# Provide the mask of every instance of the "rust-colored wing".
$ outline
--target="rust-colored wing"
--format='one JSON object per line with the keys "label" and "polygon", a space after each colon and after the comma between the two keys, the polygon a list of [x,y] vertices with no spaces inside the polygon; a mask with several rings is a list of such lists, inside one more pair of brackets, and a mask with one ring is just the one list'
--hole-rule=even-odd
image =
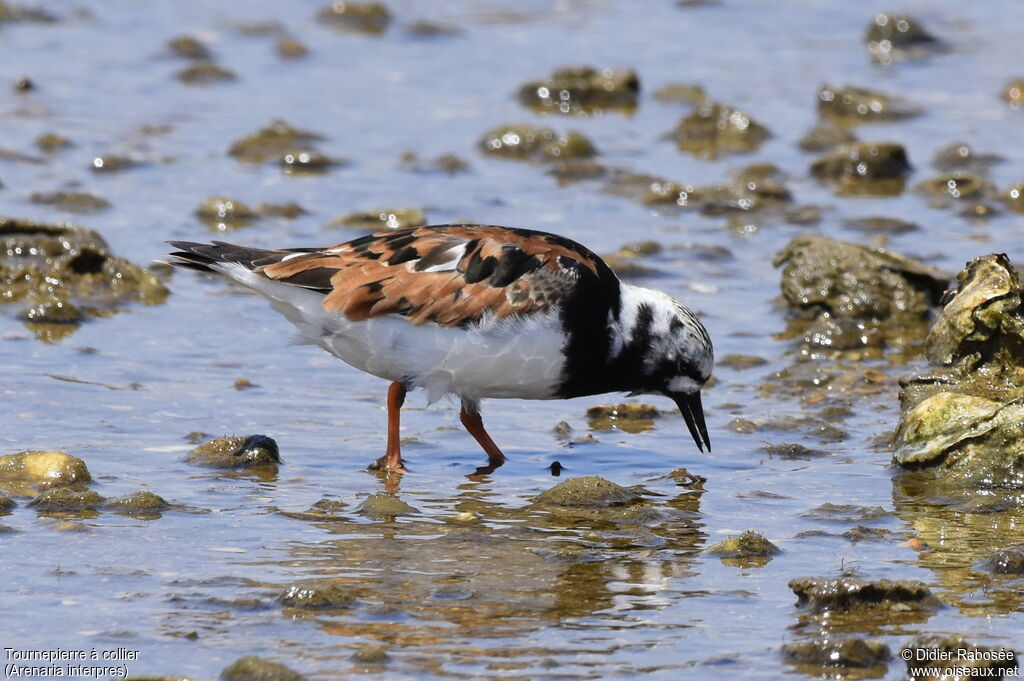
{"label": "rust-colored wing", "polygon": [[542,312],[564,304],[581,286],[616,277],[603,261],[585,247],[557,235],[519,229],[474,225],[443,225],[377,233],[322,250],[303,249],[295,252],[279,252],[275,262],[258,265],[255,270],[274,280],[324,292],[324,309],[340,312],[353,321],[391,314],[406,316],[414,324],[432,322],[446,327],[477,322],[487,314],[504,317]]}

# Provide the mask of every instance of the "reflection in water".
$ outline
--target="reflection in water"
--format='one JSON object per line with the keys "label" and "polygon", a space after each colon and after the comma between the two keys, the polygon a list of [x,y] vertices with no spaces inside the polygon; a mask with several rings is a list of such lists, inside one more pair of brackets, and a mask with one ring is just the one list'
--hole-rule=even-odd
{"label": "reflection in water", "polygon": [[[590,508],[559,508],[553,511],[533,505],[516,508],[498,502],[487,483],[469,481],[460,486],[459,496],[442,502],[453,514],[443,518],[418,516],[397,522],[392,517],[362,523],[321,501],[306,513],[287,513],[288,517],[316,528],[315,541],[291,541],[280,562],[259,564],[293,576],[292,584],[251,584],[259,594],[233,601],[193,592],[176,597],[178,630],[191,626],[213,635],[242,611],[249,622],[261,611],[272,617],[281,605],[271,602],[296,583],[330,584],[347,594],[340,607],[328,610],[287,607],[288,618],[309,621],[334,638],[305,653],[331,669],[361,648],[385,647],[394,664],[445,676],[458,676],[476,669],[532,667],[540,657],[560,666],[560,672],[575,676],[574,668],[607,663],[606,656],[618,648],[616,632],[649,620],[642,612],[661,610],[690,595],[677,590],[678,580],[694,575],[693,564],[705,541],[699,510],[699,494],[683,493],[666,503]],[[630,645],[654,645],[661,634],[656,626],[645,634],[630,637]],[[673,666],[667,657],[654,665]]]}

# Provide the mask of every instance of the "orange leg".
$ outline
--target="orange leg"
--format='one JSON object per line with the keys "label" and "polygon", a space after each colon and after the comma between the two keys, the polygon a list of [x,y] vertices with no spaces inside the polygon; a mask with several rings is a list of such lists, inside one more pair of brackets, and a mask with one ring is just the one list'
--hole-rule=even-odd
{"label": "orange leg", "polygon": [[391,472],[406,473],[401,456],[400,447],[400,410],[404,402],[407,392],[407,387],[403,382],[397,381],[391,384],[388,391],[387,403],[388,417],[388,429],[386,454],[372,463],[369,468],[376,470],[381,469]]}
{"label": "orange leg", "polygon": [[461,422],[466,429],[474,438],[488,455],[488,465],[476,469],[475,474],[480,475],[489,474],[505,463],[506,457],[493,441],[484,428],[482,419],[477,408],[473,404],[469,409],[463,401],[460,417]]}

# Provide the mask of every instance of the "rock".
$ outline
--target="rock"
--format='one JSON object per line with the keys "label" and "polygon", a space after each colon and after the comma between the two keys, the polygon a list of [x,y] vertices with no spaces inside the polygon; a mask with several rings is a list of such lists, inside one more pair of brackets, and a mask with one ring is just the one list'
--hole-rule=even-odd
{"label": "rock", "polygon": [[189,35],[183,35],[173,38],[167,42],[167,46],[169,50],[174,56],[186,59],[195,60],[208,60],[212,58],[212,54],[207,46],[194,37]]}
{"label": "rock", "polygon": [[334,30],[344,32],[356,32],[368,35],[379,35],[385,32],[391,21],[391,15],[389,11],[383,4],[375,2],[353,2],[336,0],[319,10],[316,15],[316,21]]}
{"label": "rock", "polygon": [[286,154],[314,150],[313,143],[325,139],[319,134],[294,128],[284,121],[277,119],[264,129],[235,141],[228,150],[229,155],[250,162],[261,162],[271,159],[279,159]]}
{"label": "rock", "polygon": [[922,374],[901,380],[901,403],[905,410],[895,437],[894,463],[928,477],[930,485],[957,492],[980,488],[1024,489],[1024,315],[1022,281],[1005,254],[975,257],[957,277],[957,287],[946,295],[945,305],[928,333],[927,356],[934,366]]}
{"label": "rock", "polygon": [[387,229],[404,229],[426,225],[427,221],[425,214],[418,209],[400,208],[398,209],[382,209],[352,213],[336,218],[329,223],[327,227],[352,229],[367,232],[376,232]]}
{"label": "rock", "polygon": [[1017,544],[999,550],[981,563],[980,568],[991,573],[999,575],[1024,575],[1024,544]]}
{"label": "rock", "polygon": [[387,648],[376,646],[374,647],[362,648],[353,653],[350,658],[354,663],[362,665],[383,665],[389,662],[391,659],[387,652]]}
{"label": "rock", "polygon": [[116,173],[136,168],[145,164],[136,158],[112,154],[94,157],[90,165],[90,169],[95,173],[100,174]]}
{"label": "rock", "polygon": [[263,202],[259,207],[258,212],[261,216],[278,217],[291,220],[299,217],[308,213],[302,206],[295,202],[289,202],[277,204]]}
{"label": "rock", "polygon": [[247,226],[260,217],[258,213],[243,202],[223,196],[211,196],[203,199],[197,208],[195,214],[203,224],[217,231],[227,231]]}
{"label": "rock", "polygon": [[835,182],[839,193],[884,195],[899,194],[903,189],[904,178],[912,170],[905,151],[901,145],[893,143],[859,143],[842,145],[826,155],[813,162],[810,168],[811,175],[822,180]]}
{"label": "rock", "polygon": [[183,69],[176,74],[178,80],[187,85],[198,85],[202,86],[235,80],[236,76],[233,72],[212,62],[198,62]]}
{"label": "rock", "polygon": [[838,241],[822,236],[810,234],[796,237],[774,258],[775,267],[784,266],[782,276],[782,293],[791,307],[817,314],[824,312],[836,318],[867,319],[881,320],[902,317],[925,318],[933,305],[937,304],[949,278],[944,273],[911,259],[884,250]]}
{"label": "rock", "polygon": [[38,136],[34,142],[37,148],[48,154],[54,154],[74,146],[70,140],[56,133],[45,133]]}
{"label": "rock", "polygon": [[[829,668],[843,668],[862,669],[885,665],[891,657],[890,649],[882,642],[865,640],[860,638],[845,638],[839,639],[829,636],[807,642],[784,644],[782,650],[785,661],[795,665],[805,665]],[[815,676],[830,678],[831,674],[815,674]],[[849,677],[842,678],[860,678],[859,676]],[[883,670],[878,676],[885,674]]]}
{"label": "rock", "polygon": [[637,502],[641,497],[639,493],[631,489],[623,487],[598,476],[586,476],[568,479],[541,493],[533,499],[536,504],[551,506],[600,508]]}
{"label": "rock", "polygon": [[833,611],[848,611],[854,609],[907,610],[933,610],[941,607],[941,602],[935,597],[924,583],[910,580],[894,581],[884,579],[872,582],[851,577],[829,578],[804,577],[791,580],[788,585],[798,596],[798,606],[818,614]]}
{"label": "rock", "polygon": [[846,127],[830,119],[822,119],[801,137],[798,143],[800,149],[810,152],[826,151],[840,145],[848,145],[857,141],[856,135]]}
{"label": "rock", "polygon": [[343,501],[323,498],[316,502],[307,511],[299,512],[281,511],[282,515],[293,519],[311,521],[326,521],[349,520],[342,512],[348,505]]}
{"label": "rock", "polygon": [[563,67],[555,70],[548,80],[528,82],[520,87],[519,98],[523,105],[542,111],[552,111],[568,114],[595,113],[607,108],[629,110],[636,108],[640,89],[639,78],[633,69],[597,69],[587,66],[574,67]]}
{"label": "rock", "polygon": [[302,681],[303,676],[287,667],[281,664],[250,655],[240,658],[223,670],[220,675],[221,681]]}
{"label": "rock", "polygon": [[631,403],[603,406],[588,407],[587,416],[589,427],[593,430],[611,430],[615,429],[634,434],[652,429],[654,425],[654,419],[660,415],[656,408],[647,404]]}
{"label": "rock", "polygon": [[89,490],[81,490],[66,488],[54,488],[42,492],[28,504],[41,512],[59,512],[93,510],[103,504],[104,498],[96,492]]}
{"label": "rock", "polygon": [[674,136],[679,150],[702,158],[713,159],[722,154],[751,152],[756,150],[772,135],[765,127],[751,118],[747,114],[723,104],[714,102],[703,102],[695,107],[692,113],[680,120],[674,132]]}
{"label": "rock", "polygon": [[597,154],[593,144],[581,133],[574,131],[559,134],[554,129],[527,124],[511,124],[497,127],[485,133],[479,143],[481,150],[488,155],[515,160],[554,161],[572,159],[589,158]]}
{"label": "rock", "polygon": [[385,493],[375,493],[366,498],[356,510],[362,515],[378,520],[389,520],[399,516],[412,515],[421,512],[394,495]]}
{"label": "rock", "polygon": [[281,462],[277,443],[270,437],[264,435],[228,436],[214,439],[191,450],[186,456],[186,462],[212,468],[249,468],[259,466],[275,466]]}
{"label": "rock", "polygon": [[652,97],[657,100],[665,102],[680,102],[695,105],[704,102],[707,98],[704,88],[698,84],[686,83],[668,83],[652,93]]}
{"label": "rock", "polygon": [[933,199],[940,206],[951,203],[951,200],[966,200],[975,201],[987,199],[995,195],[995,186],[989,181],[976,175],[955,171],[955,172],[938,176],[924,181],[915,186],[915,190],[920,193]]}
{"label": "rock", "polygon": [[34,192],[29,197],[29,201],[35,204],[52,206],[62,210],[74,213],[95,213],[110,207],[110,203],[101,197],[85,192],[72,192],[57,191],[53,192]]}
{"label": "rock", "polygon": [[170,504],[158,495],[149,491],[143,490],[105,501],[105,508],[114,512],[126,515],[139,516],[159,516],[161,512],[170,508]]}
{"label": "rock", "polygon": [[286,607],[308,610],[318,610],[347,608],[355,603],[355,598],[338,583],[330,581],[317,581],[304,583],[291,586],[282,593],[278,600]]}
{"label": "rock", "polygon": [[309,49],[301,42],[296,39],[289,36],[281,36],[274,47],[280,59],[291,60],[304,58],[309,53]]}
{"label": "rock", "polygon": [[32,450],[10,455],[0,456],[0,488],[11,490],[21,490],[25,488],[46,489],[86,483],[90,481],[91,477],[84,461],[78,458],[59,451],[39,451]]}
{"label": "rock", "polygon": [[935,167],[942,171],[956,171],[980,173],[986,172],[991,166],[1004,161],[1003,157],[996,154],[986,154],[977,152],[965,142],[954,142],[936,152],[932,162]]}
{"label": "rock", "polygon": [[1003,194],[1002,199],[1008,209],[1017,213],[1024,213],[1024,181],[1013,185]]}
{"label": "rock", "polygon": [[331,158],[316,151],[294,151],[283,154],[278,163],[285,174],[323,174],[333,167],[346,164],[343,160]]}
{"label": "rock", "polygon": [[904,14],[879,13],[875,16],[866,29],[864,40],[869,54],[872,60],[883,65],[889,65],[896,61],[923,59],[947,50],[946,45],[932,35],[914,18]]}
{"label": "rock", "polygon": [[740,535],[727,538],[716,543],[705,549],[705,553],[725,558],[737,558],[766,557],[775,555],[782,552],[777,546],[760,534],[749,529]]}
{"label": "rock", "polygon": [[837,87],[823,84],[818,93],[818,110],[820,114],[849,123],[896,121],[919,115],[921,110],[904,101],[880,92],[852,87]]}
{"label": "rock", "polygon": [[862,232],[866,234],[875,234],[898,235],[905,234],[920,229],[916,223],[898,218],[884,217],[866,217],[864,218],[850,218],[843,221],[844,227]]}
{"label": "rock", "polygon": [[1024,79],[1015,79],[1007,84],[1003,91],[1003,98],[1014,108],[1020,108],[1024,102]]}

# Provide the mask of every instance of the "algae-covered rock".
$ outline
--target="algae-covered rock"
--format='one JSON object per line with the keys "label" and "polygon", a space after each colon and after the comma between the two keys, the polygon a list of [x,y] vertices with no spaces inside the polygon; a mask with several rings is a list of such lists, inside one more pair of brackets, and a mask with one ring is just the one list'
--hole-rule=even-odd
{"label": "algae-covered rock", "polygon": [[946,45],[927,31],[916,18],[903,14],[878,13],[872,20],[866,30],[864,40],[871,59],[879,64],[888,65],[896,61],[922,59],[943,52],[947,49]]}
{"label": "algae-covered rock", "polygon": [[904,414],[896,434],[895,462],[905,467],[940,466],[945,482],[976,487],[994,487],[1024,489],[1024,450],[1019,449],[1024,441],[1024,397],[1005,403],[984,397],[954,392],[939,392],[924,399]]}
{"label": "algae-covered rock", "polygon": [[938,303],[948,280],[944,273],[911,259],[880,249],[838,241],[824,236],[810,234],[796,237],[774,258],[775,267],[784,266],[782,274],[782,293],[791,307],[816,313],[826,312],[834,317],[881,320],[898,317],[925,318],[931,306]]}
{"label": "algae-covered rock", "polygon": [[260,217],[259,213],[243,202],[223,196],[211,196],[203,199],[197,208],[195,214],[203,224],[217,231],[227,231],[247,226]]}
{"label": "algae-covered rock", "polygon": [[777,546],[762,535],[749,529],[738,536],[726,538],[705,549],[705,553],[723,558],[745,559],[752,558],[764,558],[773,556],[781,552]]}
{"label": "algae-covered rock", "polygon": [[183,35],[170,39],[167,44],[167,47],[171,54],[184,59],[197,60],[207,60],[212,57],[212,53],[206,45],[193,36],[187,35]]}
{"label": "algae-covered rock", "polygon": [[34,192],[29,197],[29,201],[35,204],[52,206],[61,210],[74,213],[94,213],[109,208],[110,204],[106,199],[86,192],[77,192],[56,191],[52,192]]}
{"label": "algae-covered rock", "polygon": [[264,435],[252,435],[250,436],[227,436],[214,439],[191,450],[186,456],[186,461],[193,464],[213,468],[247,468],[261,466],[273,466],[281,463],[278,446],[272,438]]}
{"label": "algae-covered rock", "polygon": [[1001,197],[1004,203],[1009,210],[1018,213],[1024,213],[1024,182],[1019,182],[1011,186]]}
{"label": "algae-covered rock", "polygon": [[277,54],[281,59],[290,60],[300,59],[308,55],[309,49],[305,44],[293,37],[289,36],[282,36],[276,41],[275,50]]}
{"label": "algae-covered rock", "polygon": [[1002,95],[1005,100],[1014,108],[1018,108],[1024,105],[1024,79],[1015,79],[1007,84],[1004,88]]}
{"label": "algae-covered rock", "polygon": [[302,151],[290,151],[283,154],[279,160],[279,164],[283,172],[287,174],[323,174],[333,167],[345,164],[343,160],[332,158],[314,150],[304,150]]}
{"label": "algae-covered rock", "polygon": [[649,430],[654,427],[654,419],[660,415],[656,408],[648,404],[632,403],[625,403],[621,404],[595,406],[587,409],[587,416],[589,427],[593,430],[611,430],[616,429],[633,434]]}
{"label": "algae-covered rock", "polygon": [[825,118],[819,121],[799,139],[798,145],[803,151],[814,152],[826,151],[840,145],[848,145],[857,141],[856,135],[845,125],[841,125],[834,120]]}
{"label": "algae-covered rock", "polygon": [[0,494],[0,514],[5,514],[9,512],[17,506],[16,502],[5,494]]}
{"label": "algae-covered rock", "polygon": [[891,610],[934,610],[941,607],[941,603],[922,582],[910,580],[893,581],[885,579],[873,582],[851,577],[827,578],[804,577],[791,580],[788,585],[798,597],[798,606],[818,614],[833,611],[847,611],[860,608]]}
{"label": "algae-covered rock", "polygon": [[535,503],[549,506],[601,508],[611,506],[633,503],[641,498],[640,494],[634,490],[626,488],[598,476],[586,476],[568,479],[541,493],[534,498]]}
{"label": "algae-covered rock", "polygon": [[771,135],[768,129],[743,112],[723,104],[714,102],[703,102],[695,107],[691,113],[680,120],[674,132],[675,140],[680,151],[704,158],[713,159],[723,154],[752,152],[758,149]]}
{"label": "algae-covered rock", "polygon": [[303,676],[284,665],[255,656],[249,655],[240,658],[222,671],[219,678],[223,681],[302,681]]}
{"label": "algae-covered rock", "polygon": [[898,194],[903,190],[904,178],[912,170],[903,145],[892,143],[857,143],[842,145],[812,163],[810,171],[813,176],[822,180],[836,182],[838,193],[887,195]]}
{"label": "algae-covered rock", "polygon": [[326,498],[322,498],[305,511],[299,512],[281,511],[282,515],[293,519],[311,521],[328,521],[345,520],[349,519],[341,513],[348,505],[343,501]]}
{"label": "algae-covered rock", "polygon": [[385,229],[403,229],[427,225],[426,215],[419,209],[403,208],[395,209],[382,209],[352,213],[333,219],[328,223],[328,227],[337,227],[368,232],[375,232]]}
{"label": "algae-covered rock", "polygon": [[636,107],[640,89],[639,78],[633,69],[597,69],[587,66],[557,68],[547,80],[527,82],[519,88],[519,98],[522,104],[541,111],[550,111],[570,114],[599,112],[605,108],[631,110]]}
{"label": "algae-covered rock", "polygon": [[[857,638],[846,638],[824,637],[819,639],[798,643],[784,644],[782,648],[783,656],[786,662],[794,665],[827,668],[831,670],[840,669],[861,670],[879,666],[878,673],[870,676],[884,676],[885,666],[891,657],[891,651],[884,643]],[[830,673],[811,674],[821,678],[833,678]],[[843,674],[842,678],[850,678]]]}
{"label": "algae-covered rock", "polygon": [[867,234],[900,235],[918,230],[919,226],[913,222],[897,218],[881,216],[872,216],[860,218],[848,218],[843,221],[843,226]]}
{"label": "algae-covered rock", "polygon": [[991,182],[979,176],[958,171],[931,178],[916,185],[915,190],[931,199],[940,206],[949,203],[953,200],[966,200],[973,201],[984,200],[995,195],[995,187]]}
{"label": "algae-covered rock", "polygon": [[271,159],[279,159],[285,154],[314,150],[314,143],[324,139],[321,135],[308,131],[294,128],[285,121],[279,119],[273,121],[265,128],[235,141],[228,150],[229,155],[251,162],[261,162]]}
{"label": "algae-covered rock", "polygon": [[480,149],[488,155],[515,160],[554,161],[592,157],[597,153],[593,144],[581,133],[574,131],[559,133],[550,128],[525,124],[511,124],[498,127],[486,132],[479,142]]}
{"label": "algae-covered rock", "polygon": [[104,508],[120,514],[145,517],[150,516],[158,516],[164,511],[171,507],[169,503],[157,494],[144,490],[107,500]]}
{"label": "algae-covered rock", "polygon": [[1024,544],[1017,544],[999,550],[989,557],[982,561],[979,567],[984,570],[999,575],[1024,575]]}
{"label": "algae-covered rock", "polygon": [[820,114],[849,123],[891,121],[904,119],[920,114],[920,110],[902,100],[880,92],[854,87],[838,87],[830,85],[822,85],[818,92],[818,110]]}
{"label": "algae-covered rock", "polygon": [[368,35],[378,35],[386,31],[391,21],[391,14],[385,5],[375,2],[353,2],[336,0],[318,11],[315,19],[320,23],[336,31],[362,33]]}
{"label": "algae-covered rock", "polygon": [[208,85],[235,80],[236,76],[233,72],[212,62],[204,61],[185,67],[176,74],[176,78],[184,84],[189,85]]}
{"label": "algae-covered rock", "polygon": [[[929,332],[927,348],[928,358],[939,367],[904,382],[903,406],[910,407],[934,392],[951,390],[990,399],[1008,405],[1024,395],[1024,301],[1021,278],[1004,254],[994,254],[973,259],[958,275],[955,288],[947,293],[944,306]],[[978,416],[992,417],[991,405],[987,405]]]}
{"label": "algae-covered rock", "polygon": [[349,607],[355,603],[355,598],[340,584],[330,581],[318,581],[293,585],[284,591],[280,596],[278,600],[286,607],[310,610],[339,609]]}
{"label": "algae-covered rock", "polygon": [[[901,652],[901,657],[906,660],[907,678],[913,681],[944,681],[951,679],[997,678],[1001,679],[1018,677],[1017,653],[1010,647],[988,647],[972,643],[959,636],[947,636],[932,634],[915,636]],[[944,672],[951,668],[957,669],[958,673],[951,675]],[[929,670],[937,671],[939,675],[933,675]]]}
{"label": "algae-covered rock", "polygon": [[145,162],[133,157],[115,154],[106,154],[101,156],[97,156],[93,158],[89,166],[90,170],[98,174],[110,174],[132,169],[142,166]]}
{"label": "algae-covered rock", "polygon": [[74,146],[70,139],[56,133],[41,133],[34,141],[36,147],[48,154],[55,154],[59,152],[70,148]]}
{"label": "algae-covered rock", "polygon": [[68,512],[94,510],[104,503],[104,498],[96,492],[89,490],[81,490],[62,487],[46,490],[29,502],[30,506],[41,512]]}
{"label": "algae-covered rock", "polygon": [[1004,161],[1003,157],[997,154],[978,153],[967,142],[955,142],[938,150],[933,158],[932,164],[941,171],[955,171],[983,173],[991,166]]}
{"label": "algae-covered rock", "polygon": [[362,515],[375,519],[390,519],[400,516],[418,514],[419,510],[394,495],[385,493],[375,493],[366,498],[356,510]]}
{"label": "algae-covered rock", "polygon": [[39,451],[31,450],[11,455],[0,456],[0,489],[6,489],[10,491],[19,491],[26,488],[45,489],[61,487],[89,482],[91,477],[84,461],[78,458],[59,451]]}
{"label": "algae-covered rock", "polygon": [[683,83],[674,82],[668,83],[654,91],[651,96],[656,100],[664,102],[680,102],[694,105],[701,103],[707,99],[706,93],[703,87],[698,84],[692,83]]}

